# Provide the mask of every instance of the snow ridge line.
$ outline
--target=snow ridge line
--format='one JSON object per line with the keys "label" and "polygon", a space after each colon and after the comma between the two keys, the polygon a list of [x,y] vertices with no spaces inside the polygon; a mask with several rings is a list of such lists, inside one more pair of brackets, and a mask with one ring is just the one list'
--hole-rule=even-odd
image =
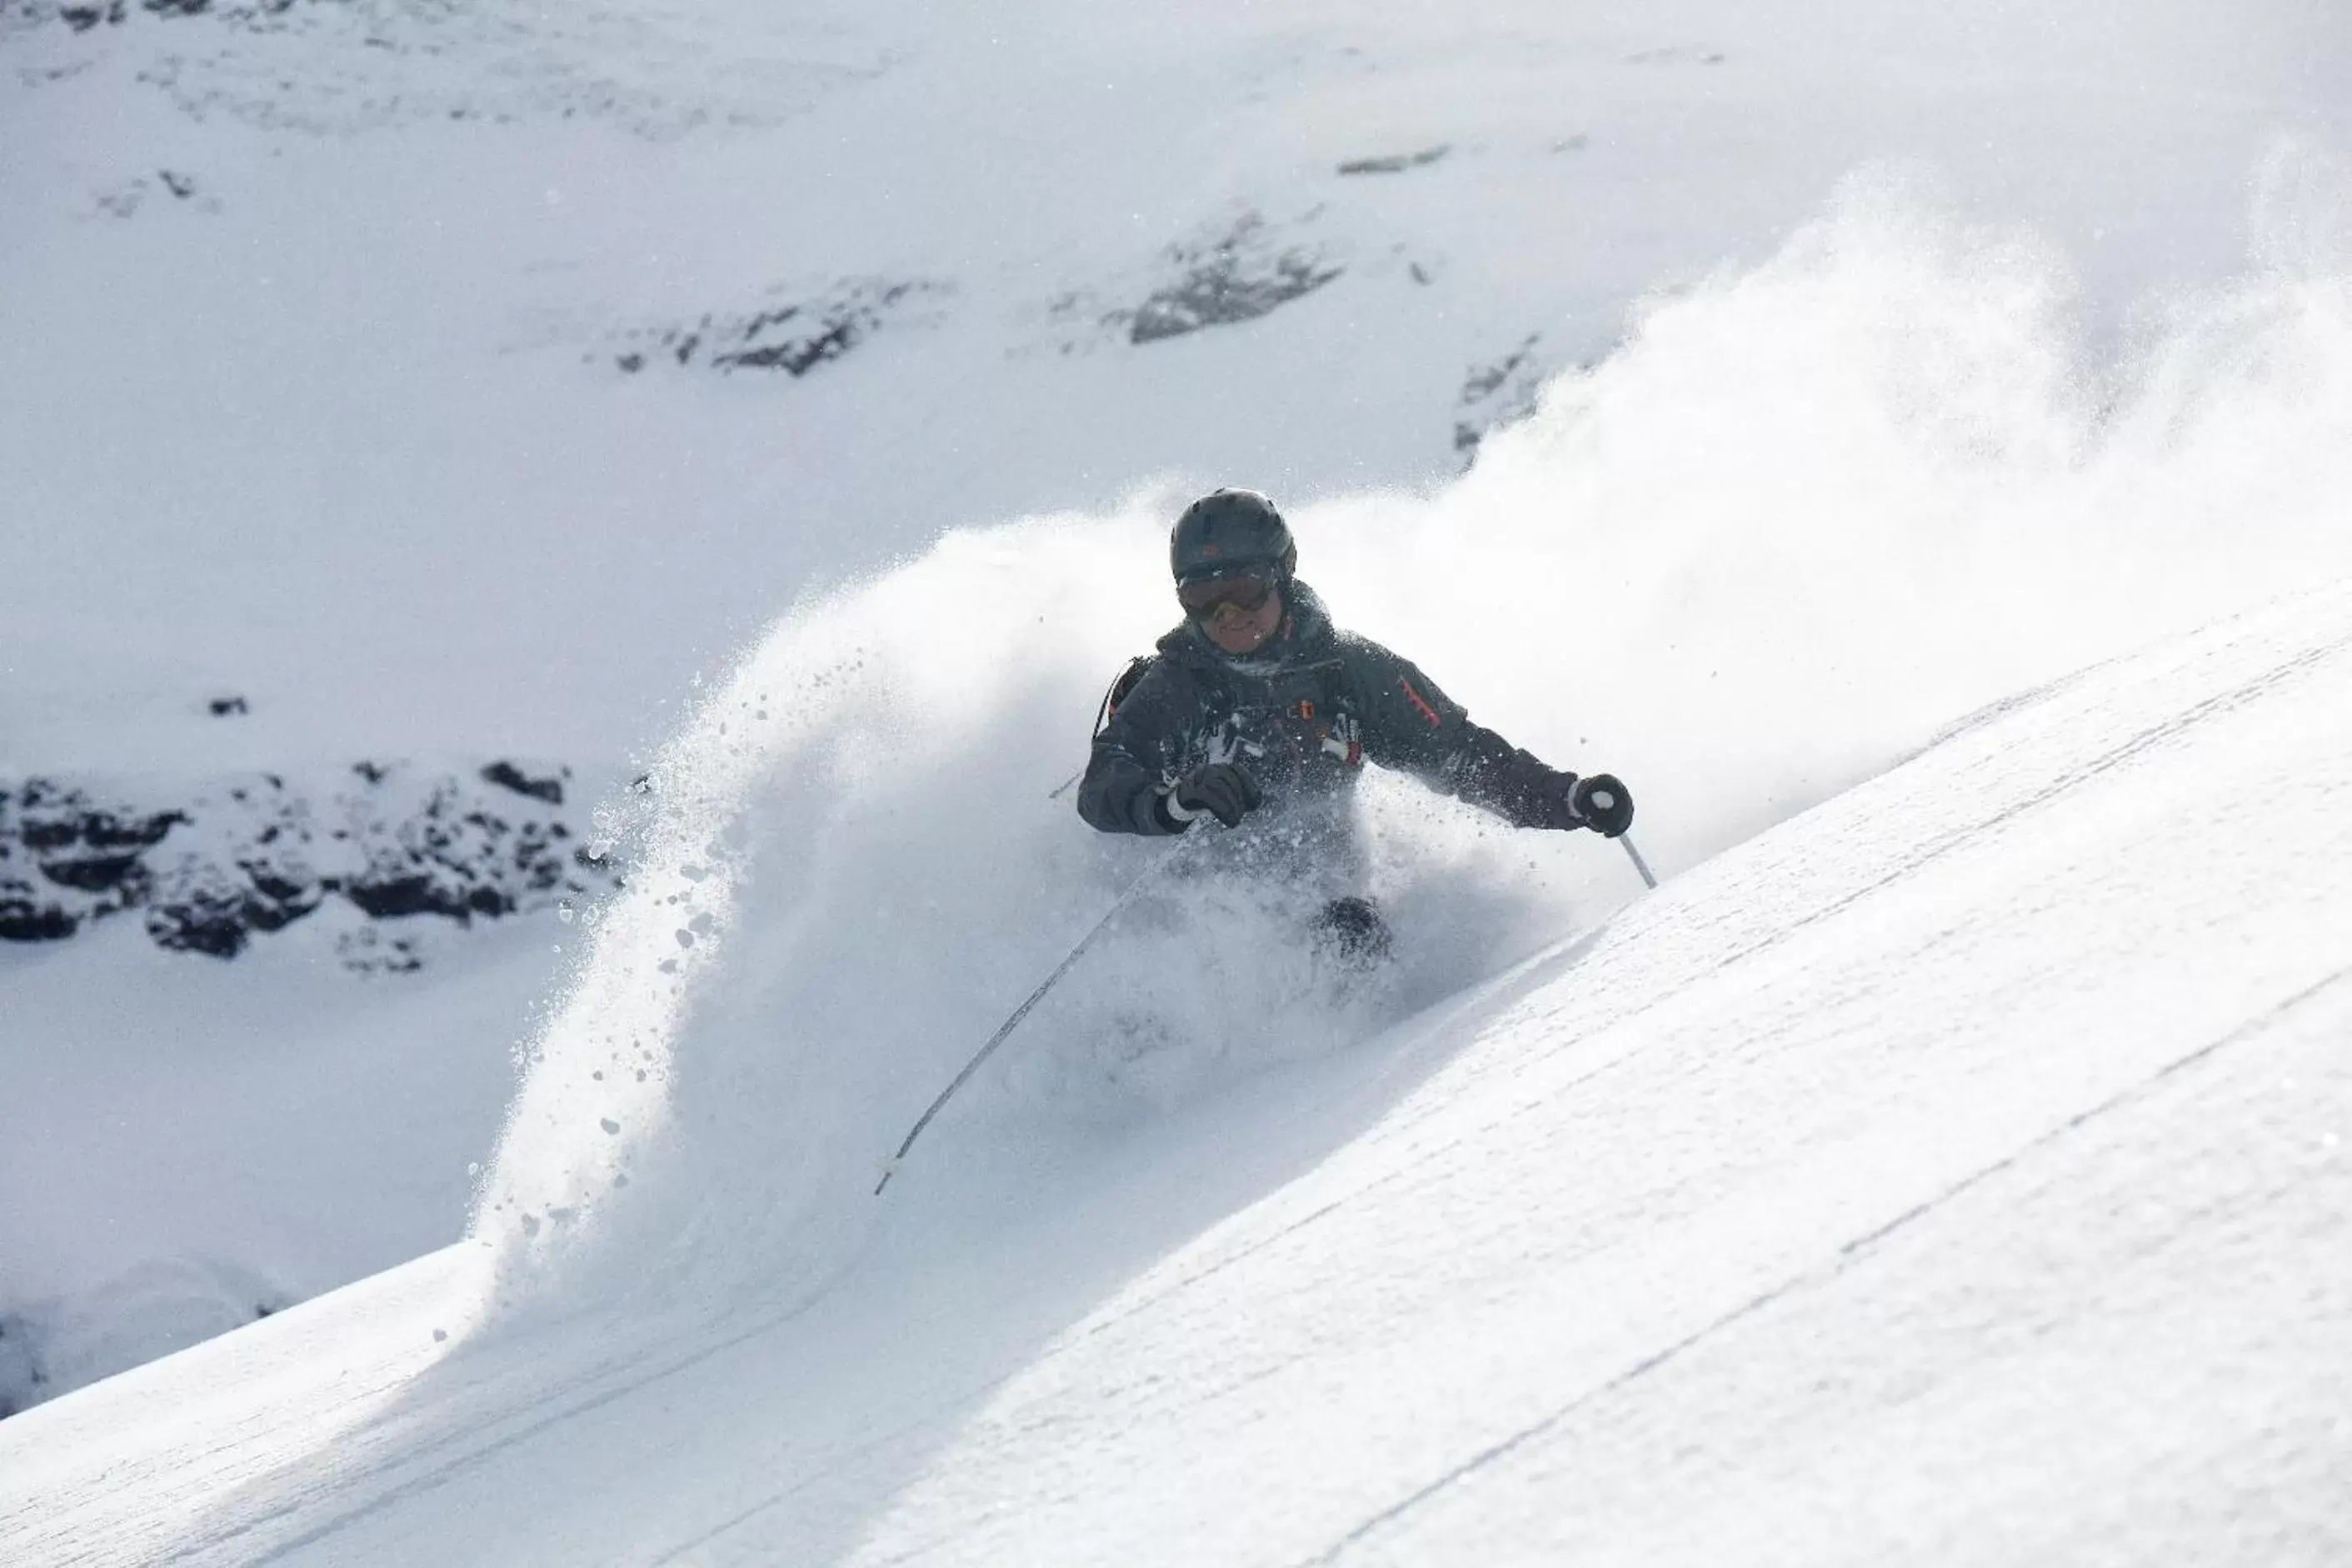
{"label": "snow ridge line", "polygon": [[2260,1016],[2166,1064],[2137,1082],[2119,1090],[1865,1233],[1843,1243],[1828,1261],[1794,1275],[1571,1400],[1556,1411],[1489,1447],[1390,1506],[1368,1517],[1316,1556],[1298,1560],[1294,1568],[1322,1568],[1337,1563],[1350,1547],[1490,1464],[1554,1429],[1596,1400],[1625,1387],[1712,1338],[1806,1289],[1832,1280],[1886,1241],[1959,1197],[2012,1170],[2100,1119],[2154,1094],[2172,1079],[2232,1047],[2252,1040],[2352,976],[2352,965],[2346,964],[2283,999]]}
{"label": "snow ridge line", "polygon": [[[2074,768],[1987,817],[1946,831],[1878,877],[1731,952],[1685,979],[1595,1026],[1595,1033],[1636,1018],[1688,987],[1704,982],[1760,952],[1779,947],[1796,935],[1925,868],[1982,836],[2210,720],[2233,711],[2286,682],[2352,649],[2352,637],[2339,637],[2298,654],[2137,733],[2082,766]],[[1367,1185],[1367,1190],[1474,1139],[1482,1140],[1543,1102],[1528,1101],[1475,1131],[1437,1145]],[[1610,1058],[1562,1086],[1559,1091],[1576,1089],[1621,1064],[1622,1058]],[[1573,1040],[1530,1056],[1517,1069],[1523,1075],[1534,1062],[1573,1047]]]}
{"label": "snow ridge line", "polygon": [[[1877,878],[1730,953],[1692,977],[1685,984],[1699,983],[1761,952],[1782,944],[1790,938],[1926,868],[1983,834],[2052,802],[2063,795],[2215,717],[2225,715],[2268,693],[2277,686],[2352,649],[2352,637],[2341,637],[2305,650],[2234,687],[2203,700],[2161,722],[2141,731],[2083,765],[2070,771],[1987,817],[1945,832]],[[1611,1022],[1634,1017],[1664,1000],[1666,993],[1653,998]]]}
{"label": "snow ridge line", "polygon": [[[821,1297],[815,1294],[778,1313],[767,1315],[651,1367],[614,1359],[604,1363],[601,1373],[623,1373],[620,1381],[517,1426],[369,1499],[242,1562],[248,1568],[263,1568],[328,1539],[347,1527],[442,1485],[465,1469],[541,1432],[602,1407],[768,1332],[810,1310]],[[187,1562],[254,1533],[295,1511],[318,1494],[312,1490],[268,1512],[241,1521],[233,1528],[188,1543],[158,1562],[158,1568]],[[460,1431],[413,1451],[427,1457],[457,1446],[470,1433]]]}

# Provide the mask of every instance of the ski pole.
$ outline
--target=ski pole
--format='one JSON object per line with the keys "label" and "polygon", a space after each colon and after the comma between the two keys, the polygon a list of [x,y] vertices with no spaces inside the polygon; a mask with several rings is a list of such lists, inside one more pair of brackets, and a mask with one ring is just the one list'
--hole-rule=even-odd
{"label": "ski pole", "polygon": [[1114,921],[1147,887],[1164,875],[1181,849],[1157,861],[1122,892],[1113,905],[1057,966],[1007,1018],[919,1118],[886,1165],[874,1191],[878,1197],[924,1129],[956,1093]]}
{"label": "ski pole", "polygon": [[[1655,889],[1658,884],[1646,863],[1636,848],[1629,835],[1621,832],[1617,837],[1648,889]],[[1592,805],[1606,811],[1616,804],[1613,796],[1607,790],[1596,789],[1592,795]]]}

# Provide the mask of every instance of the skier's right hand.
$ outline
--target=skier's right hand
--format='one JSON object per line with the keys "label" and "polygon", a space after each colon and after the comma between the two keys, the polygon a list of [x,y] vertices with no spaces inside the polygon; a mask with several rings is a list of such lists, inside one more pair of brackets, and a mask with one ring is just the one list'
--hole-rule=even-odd
{"label": "skier's right hand", "polygon": [[1169,789],[1165,799],[1170,817],[1181,825],[1206,812],[1228,828],[1236,827],[1247,814],[1263,803],[1263,789],[1247,769],[1234,762],[1204,764],[1178,779]]}
{"label": "skier's right hand", "polygon": [[1580,778],[1571,784],[1567,796],[1568,812],[1576,824],[1614,839],[1629,830],[1634,814],[1632,797],[1622,783],[1612,774],[1600,773]]}

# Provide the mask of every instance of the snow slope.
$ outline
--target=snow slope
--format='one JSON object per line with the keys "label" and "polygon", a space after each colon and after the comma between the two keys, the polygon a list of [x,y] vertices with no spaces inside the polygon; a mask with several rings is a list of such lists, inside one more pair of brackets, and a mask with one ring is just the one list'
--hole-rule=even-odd
{"label": "snow slope", "polygon": [[[2336,585],[2084,671],[1984,716],[1906,764],[1697,867],[1588,931],[1364,1039],[1283,1063],[1230,1063],[1155,1115],[1122,1119],[1116,1079],[1052,1097],[974,1101],[941,1126],[886,1200],[821,1193],[799,1233],[832,1257],[823,1287],[761,1243],[757,1194],[711,1186],[654,1194],[669,1217],[720,1221],[677,1255],[641,1253],[635,1300],[471,1244],[27,1413],[0,1430],[0,1543],[37,1563],[1136,1563],[2090,1561],[2337,1562],[2351,1544],[2352,1161],[2352,588]],[[697,1300],[715,1275],[673,1266],[743,1240],[735,1290]],[[469,1340],[462,1331],[492,1294],[537,1291]],[[879,1153],[898,1123],[876,1119],[844,1145]]]}
{"label": "snow slope", "polygon": [[[2352,569],[2352,350],[2346,345],[2344,19],[2297,0],[2036,9],[1844,4],[1789,14],[1703,0],[1601,18],[1549,6],[957,5],[137,5],[82,26],[49,0],[1,4],[0,168],[0,768],[192,780],[251,770],[339,773],[363,757],[538,754],[603,774],[673,728],[652,835],[670,870],[581,940],[545,921],[413,979],[343,980],[320,931],[293,931],[227,978],[131,952],[0,953],[0,1175],[35,1198],[0,1215],[0,1331],[38,1318],[52,1388],[450,1237],[509,1091],[508,1044],[536,1031],[544,1066],[512,1121],[489,1215],[562,1229],[599,1204],[598,1239],[514,1288],[537,1310],[670,1275],[656,1300],[812,1290],[868,1240],[843,1214],[877,1126],[905,1119],[1133,871],[1051,802],[1105,676],[1164,624],[1155,536],[1189,487],[1246,479],[1291,503],[1343,618],[1408,650],[1515,741],[1636,779],[1653,856],[1682,868],[1875,772],[1972,709],[2160,634]],[[1212,950],[1280,1005],[1160,984],[1139,1016],[1123,995],[1198,933],[1114,946],[1046,1036],[974,1099],[1007,1142],[1030,1114],[1145,1125],[1279,1042],[1311,1056],[1498,972],[1609,906],[1622,868],[1423,816],[1409,794],[1381,802],[1384,886],[1417,941],[1398,992],[1337,1018],[1300,998],[1278,918],[1232,910]],[[1544,414],[1462,458],[1552,384]],[[1170,335],[1240,300],[1264,315]]]}

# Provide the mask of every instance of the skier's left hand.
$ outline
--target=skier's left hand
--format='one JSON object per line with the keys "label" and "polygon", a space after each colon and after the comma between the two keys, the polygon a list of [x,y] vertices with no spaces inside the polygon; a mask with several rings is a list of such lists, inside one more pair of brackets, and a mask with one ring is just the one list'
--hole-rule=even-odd
{"label": "skier's left hand", "polygon": [[1628,831],[1633,817],[1633,804],[1629,791],[1613,774],[1599,773],[1578,778],[1568,789],[1566,802],[1568,811],[1578,826],[1588,827],[1606,837],[1616,838]]}

